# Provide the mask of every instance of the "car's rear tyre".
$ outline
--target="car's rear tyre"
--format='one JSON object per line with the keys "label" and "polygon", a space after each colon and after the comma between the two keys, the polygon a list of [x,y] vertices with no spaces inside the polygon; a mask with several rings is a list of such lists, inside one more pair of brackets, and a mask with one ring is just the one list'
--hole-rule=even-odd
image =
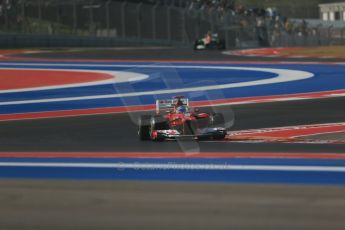
{"label": "car's rear tyre", "polygon": [[223,134],[221,135],[217,135],[212,138],[215,140],[221,140],[225,139],[226,135],[227,134]]}
{"label": "car's rear tyre", "polygon": [[151,116],[147,115],[142,115],[139,119],[139,129],[138,133],[140,140],[149,140],[151,139],[150,130],[150,120]]}
{"label": "car's rear tyre", "polygon": [[199,51],[205,49],[205,46],[203,42],[201,41],[203,40],[196,40],[194,43],[193,49],[196,51]]}
{"label": "car's rear tyre", "polygon": [[201,118],[197,119],[196,124],[197,122],[197,127],[201,129],[206,128],[208,127],[210,123],[210,118],[208,117],[204,117],[206,118]]}

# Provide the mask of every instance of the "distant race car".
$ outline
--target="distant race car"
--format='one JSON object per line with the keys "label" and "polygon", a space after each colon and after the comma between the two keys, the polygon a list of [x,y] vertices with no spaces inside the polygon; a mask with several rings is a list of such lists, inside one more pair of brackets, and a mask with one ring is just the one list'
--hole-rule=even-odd
{"label": "distant race car", "polygon": [[194,50],[216,50],[214,49],[222,50],[226,48],[225,44],[225,40],[224,39],[220,39],[217,33],[215,33],[211,35],[211,41],[209,44],[205,44],[205,38],[202,38],[195,41],[194,46]]}
{"label": "distant race car", "polygon": [[172,99],[160,100],[156,100],[156,114],[152,115],[142,115],[139,119],[139,126],[138,135],[141,140],[150,140],[161,141],[167,139],[175,139],[180,137],[184,137],[202,140],[203,139],[215,139],[217,140],[224,139],[227,133],[224,127],[225,125],[224,117],[222,113],[215,113],[211,114],[205,113],[200,113],[198,109],[189,107],[189,99],[181,97],[176,97]]}

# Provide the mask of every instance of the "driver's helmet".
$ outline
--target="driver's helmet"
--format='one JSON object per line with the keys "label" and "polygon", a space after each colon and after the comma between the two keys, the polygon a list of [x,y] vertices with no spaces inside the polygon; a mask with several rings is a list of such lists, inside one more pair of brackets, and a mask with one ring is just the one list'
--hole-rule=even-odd
{"label": "driver's helmet", "polygon": [[187,106],[179,106],[176,108],[176,112],[181,113],[186,113],[188,109],[187,110]]}

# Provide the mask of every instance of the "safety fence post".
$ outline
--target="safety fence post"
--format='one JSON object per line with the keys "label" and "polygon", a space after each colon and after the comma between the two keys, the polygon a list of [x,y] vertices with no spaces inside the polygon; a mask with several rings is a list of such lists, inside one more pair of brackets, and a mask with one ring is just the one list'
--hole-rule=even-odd
{"label": "safety fence post", "polygon": [[211,31],[214,32],[215,30],[214,14],[214,9],[211,9],[210,13],[209,11],[209,16],[211,27]]}
{"label": "safety fence post", "polygon": [[73,3],[73,31],[76,35],[77,31],[77,0],[73,0],[72,5]]}
{"label": "safety fence post", "polygon": [[40,22],[42,19],[42,7],[41,9],[42,4],[41,0],[36,1],[38,2],[37,7],[38,5],[38,18]]}
{"label": "safety fence post", "polygon": [[21,32],[24,33],[25,33],[25,27],[26,29],[25,25],[26,24],[25,21],[26,23],[25,15],[25,2],[21,2],[21,16],[22,14],[21,18],[22,17],[21,21],[22,19],[21,26]]}
{"label": "safety fence post", "polygon": [[56,21],[59,25],[61,21],[60,8],[60,7],[57,3],[56,8]]}
{"label": "safety fence post", "polygon": [[196,14],[195,13],[196,17],[196,26],[195,28],[196,32],[195,30],[196,34],[196,36],[199,40],[200,34],[200,22],[201,24],[200,19],[200,13],[198,9],[198,11],[193,9],[194,12],[195,10]]}
{"label": "safety fence post", "polygon": [[143,3],[141,2],[137,5],[136,9],[137,15],[137,38],[140,39],[141,39],[141,8]]}
{"label": "safety fence post", "polygon": [[[2,29],[6,31],[8,31],[9,27],[8,12],[8,7],[6,2],[2,3],[2,9],[4,20],[4,27]],[[2,26],[1,24],[0,26]]]}
{"label": "safety fence post", "polygon": [[91,6],[89,9],[89,18],[90,20],[89,33],[93,33],[94,21],[93,9]]}
{"label": "safety fence post", "polygon": [[121,6],[121,21],[122,37],[124,38],[126,37],[126,33],[125,24],[126,26],[125,15],[126,17],[125,12],[127,3],[126,1],[122,3]]}
{"label": "safety fence post", "polygon": [[328,30],[328,43],[329,41],[328,45],[331,45],[332,43],[332,30],[333,26],[331,26],[333,25],[329,26],[327,32]]}
{"label": "safety fence post", "polygon": [[180,10],[181,16],[182,16],[181,19],[181,24],[182,24],[181,29],[182,31],[181,30],[182,36],[181,41],[184,43],[186,43],[187,39],[186,32],[187,25],[186,27],[186,8],[185,10],[184,8]]}
{"label": "safety fence post", "polygon": [[321,24],[318,24],[316,27],[316,31],[317,41],[317,45],[322,45],[323,44],[323,40],[321,34],[321,28],[320,30]]}
{"label": "safety fence post", "polygon": [[168,41],[171,42],[171,6],[168,6],[167,9],[167,29]]}
{"label": "safety fence post", "polygon": [[110,11],[109,7],[111,2],[111,0],[108,0],[105,4],[106,21],[107,36],[109,37],[110,35]]}
{"label": "safety fence post", "polygon": [[152,8],[152,13],[151,11],[152,15],[152,36],[153,40],[156,40],[157,36],[156,20],[156,12],[158,5],[159,4],[154,5]]}

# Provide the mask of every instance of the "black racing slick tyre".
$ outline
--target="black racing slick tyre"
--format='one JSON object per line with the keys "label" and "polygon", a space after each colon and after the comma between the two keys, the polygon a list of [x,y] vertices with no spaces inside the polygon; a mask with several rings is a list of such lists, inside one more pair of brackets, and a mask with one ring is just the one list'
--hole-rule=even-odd
{"label": "black racing slick tyre", "polygon": [[151,116],[147,115],[142,115],[139,119],[139,129],[138,133],[140,140],[149,140],[151,139],[150,132],[150,120]]}
{"label": "black racing slick tyre", "polygon": [[[165,130],[169,129],[169,125],[168,122],[163,116],[159,115],[154,115],[156,116],[152,116],[150,122],[150,135],[151,135],[152,135],[153,131],[158,130]],[[159,137],[155,138],[151,136],[150,137],[151,139],[152,140],[161,141],[165,138],[161,138]]]}
{"label": "black racing slick tyre", "polygon": [[[211,127],[216,128],[224,128],[225,124],[225,122],[224,115],[221,113],[214,113],[210,118],[210,123]],[[217,140],[223,140],[226,136],[226,132],[222,132],[212,137],[212,139]]]}
{"label": "black racing slick tyre", "polygon": [[164,117],[159,115],[156,115],[151,117],[151,127],[152,131],[155,130],[165,130],[169,129],[169,126],[167,121]]}
{"label": "black racing slick tyre", "polygon": [[196,40],[194,43],[193,49],[196,51],[199,51],[205,49],[205,48],[199,48],[199,46],[203,46],[204,47],[204,44],[202,40]]}
{"label": "black racing slick tyre", "polygon": [[225,134],[223,135],[218,135],[213,137],[214,140],[221,140],[225,139],[226,135]]}
{"label": "black racing slick tyre", "polygon": [[209,126],[210,122],[210,118],[208,117],[204,118],[201,118],[197,119],[196,124],[197,122],[197,127],[201,129],[203,128],[207,128]]}

